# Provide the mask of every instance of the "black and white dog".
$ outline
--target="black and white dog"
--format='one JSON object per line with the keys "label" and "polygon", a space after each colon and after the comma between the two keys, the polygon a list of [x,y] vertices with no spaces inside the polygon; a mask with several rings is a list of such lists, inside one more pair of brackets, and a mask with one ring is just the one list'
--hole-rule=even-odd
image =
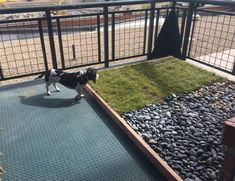
{"label": "black and white dog", "polygon": [[47,95],[51,95],[49,88],[50,85],[53,84],[57,92],[58,91],[59,93],[60,89],[56,86],[56,83],[59,83],[63,85],[68,88],[76,90],[78,94],[75,98],[75,100],[80,100],[80,99],[85,96],[82,93],[83,86],[89,81],[93,81],[95,83],[97,79],[98,81],[99,75],[96,69],[92,68],[88,68],[88,69],[74,73],[69,73],[61,71],[63,70],[53,69],[49,70],[40,75],[35,79],[38,79],[44,77],[45,77],[46,87]]}

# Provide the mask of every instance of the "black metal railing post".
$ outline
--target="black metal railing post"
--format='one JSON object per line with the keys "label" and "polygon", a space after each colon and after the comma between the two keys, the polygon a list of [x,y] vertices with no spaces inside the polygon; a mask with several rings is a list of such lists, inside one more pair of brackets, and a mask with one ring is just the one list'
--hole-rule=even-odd
{"label": "black metal railing post", "polygon": [[98,50],[98,61],[101,62],[101,40],[100,25],[100,15],[97,15],[97,36]]}
{"label": "black metal railing post", "polygon": [[152,51],[153,34],[154,21],[155,11],[155,2],[151,2],[150,17],[149,25],[148,40],[148,44],[147,55],[147,59],[149,59]]}
{"label": "black metal railing post", "polygon": [[[176,8],[176,0],[172,0],[171,5],[173,10],[177,9]],[[178,16],[177,15],[177,17],[178,17]]]}
{"label": "black metal railing post", "polygon": [[115,60],[115,15],[116,14],[112,13],[112,60]]}
{"label": "black metal railing post", "polygon": [[0,80],[3,80],[4,79],[3,72],[0,64]]}
{"label": "black metal railing post", "polygon": [[233,71],[232,69],[232,74],[235,75],[235,60],[234,58]]}
{"label": "black metal railing post", "polygon": [[65,67],[64,54],[63,44],[61,30],[60,22],[59,18],[56,19],[57,23],[57,27],[58,35],[58,40],[60,51],[60,55],[61,59],[62,69],[66,68]]}
{"label": "black metal railing post", "polygon": [[182,57],[185,61],[186,59],[187,52],[189,45],[188,47],[189,43],[189,39],[191,27],[192,22],[192,18],[194,7],[194,3],[190,3],[189,6],[187,17],[186,27],[184,36],[184,40],[182,53]]}
{"label": "black metal railing post", "polygon": [[53,68],[57,69],[57,63],[56,56],[55,45],[53,32],[52,21],[50,11],[47,10],[46,12],[47,24],[48,30],[49,42],[51,51],[51,55],[52,59]]}
{"label": "black metal railing post", "polygon": [[109,67],[109,43],[108,38],[109,40],[108,32],[109,34],[108,25],[108,7],[106,4],[104,7],[104,59],[105,67]]}
{"label": "black metal railing post", "polygon": [[147,32],[147,28],[148,14],[148,10],[146,10],[145,12],[145,16],[144,23],[145,21],[144,26],[144,34],[143,47],[143,54],[147,53],[146,52],[146,44]]}
{"label": "black metal railing post", "polygon": [[40,37],[41,46],[43,55],[44,63],[45,70],[48,70],[48,63],[47,58],[45,45],[43,32],[41,20],[38,20],[38,24]]}

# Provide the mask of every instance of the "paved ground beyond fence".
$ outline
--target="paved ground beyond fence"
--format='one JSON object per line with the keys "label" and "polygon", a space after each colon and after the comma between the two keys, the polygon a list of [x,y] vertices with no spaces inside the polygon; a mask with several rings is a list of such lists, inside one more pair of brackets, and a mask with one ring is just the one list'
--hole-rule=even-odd
{"label": "paved ground beyond fence", "polygon": [[51,97],[45,96],[45,88],[44,84],[25,83],[20,85],[18,84],[7,87],[0,87],[0,113],[1,117],[0,121],[1,135],[0,140],[1,144],[0,151],[3,155],[0,160],[0,165],[6,170],[3,180],[67,180],[132,180],[165,180],[162,176],[150,163],[127,137],[122,132],[107,115],[88,95],[78,104],[73,104],[74,100],[75,92],[66,88],[61,86],[62,92],[58,93],[54,92]]}
{"label": "paved ground beyond fence", "polygon": [[218,68],[221,68],[230,72],[234,71],[233,70],[233,68],[235,61],[235,49],[231,49],[229,50],[225,50],[227,51],[220,52],[209,54],[202,56],[196,58],[197,60],[211,65]]}
{"label": "paved ground beyond fence", "polygon": [[231,74],[227,73],[224,72],[209,66],[199,63],[189,59],[185,60],[189,63],[201,68],[207,70],[207,71],[215,73],[215,74],[220,76],[224,78],[230,80],[228,81],[232,81],[235,82],[235,76]]}

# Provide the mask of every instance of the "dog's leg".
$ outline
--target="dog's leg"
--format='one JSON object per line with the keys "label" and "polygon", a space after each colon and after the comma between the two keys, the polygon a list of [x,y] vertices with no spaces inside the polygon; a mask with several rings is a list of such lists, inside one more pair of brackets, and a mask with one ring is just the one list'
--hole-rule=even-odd
{"label": "dog's leg", "polygon": [[81,95],[80,97],[81,93],[81,86],[78,85],[76,88],[77,93],[78,93],[76,97],[75,95],[75,100],[78,101],[81,99]]}
{"label": "dog's leg", "polygon": [[80,100],[83,96],[84,98],[84,95],[82,93],[82,85],[77,85],[76,88],[75,88],[78,94],[75,98],[76,101]]}
{"label": "dog's leg", "polygon": [[57,92],[58,92],[62,91],[56,86],[56,82],[53,83],[53,84]]}
{"label": "dog's leg", "polygon": [[82,98],[86,96],[82,93],[83,91],[83,86],[81,86],[81,89],[80,96]]}
{"label": "dog's leg", "polygon": [[49,89],[49,87],[51,84],[51,82],[49,80],[47,83],[46,81],[46,85],[47,95],[50,96],[51,94],[51,93]]}

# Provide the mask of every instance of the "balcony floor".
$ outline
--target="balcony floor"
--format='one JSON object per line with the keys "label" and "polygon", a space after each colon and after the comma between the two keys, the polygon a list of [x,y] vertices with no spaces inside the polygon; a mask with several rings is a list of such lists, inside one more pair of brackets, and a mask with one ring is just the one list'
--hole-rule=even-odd
{"label": "balcony floor", "polygon": [[27,181],[42,180],[82,180],[80,181],[89,180],[109,181],[120,180],[166,180],[152,165],[103,110],[87,95],[79,104],[73,104],[76,92],[61,86],[62,92],[53,92],[51,96],[45,96],[45,85],[41,82],[26,83],[0,87],[0,144],[1,142],[0,151],[3,155],[0,158],[0,164],[6,172],[3,177],[3,180]]}

